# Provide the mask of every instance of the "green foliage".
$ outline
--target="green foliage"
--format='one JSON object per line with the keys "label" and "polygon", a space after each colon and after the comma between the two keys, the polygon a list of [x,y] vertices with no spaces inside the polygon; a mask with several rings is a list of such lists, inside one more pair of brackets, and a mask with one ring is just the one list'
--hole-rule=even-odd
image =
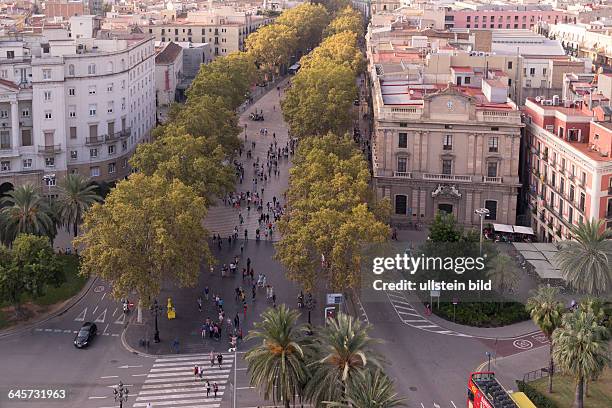
{"label": "green foliage", "polygon": [[404,406],[405,398],[399,398],[394,390],[393,381],[381,370],[367,370],[362,378],[359,378],[357,381],[351,382],[346,395],[346,402],[325,402],[326,406],[332,407],[351,408],[388,408]]}
{"label": "green foliage", "polygon": [[78,227],[81,222],[83,216],[93,204],[103,200],[96,192],[97,186],[92,184],[90,180],[79,174],[68,174],[60,183],[58,188],[59,194],[57,201],[60,211],[60,216],[64,224],[68,227],[72,227],[75,238],[78,233]]}
{"label": "green foliage", "polygon": [[531,318],[534,322],[549,339],[555,330],[561,325],[563,315],[565,311],[563,304],[559,301],[560,297],[560,293],[558,288],[546,286],[539,286],[537,290],[533,296],[529,298],[526,305],[526,309],[529,313]]}
{"label": "green foliage", "polygon": [[521,278],[517,267],[511,258],[504,254],[498,254],[490,263],[490,267],[487,269],[486,276],[491,280],[492,286],[499,294],[504,295],[507,291],[511,292],[515,290]]}
{"label": "green foliage", "polygon": [[361,35],[364,30],[364,25],[362,15],[359,11],[356,10],[352,7],[348,6],[338,12],[325,31],[326,36],[341,33],[345,31],[349,31],[357,35]]}
{"label": "green foliage", "polygon": [[519,380],[516,381],[519,392],[525,393],[528,398],[533,402],[536,407],[541,408],[561,408],[551,400],[541,393],[536,389],[527,383]]}
{"label": "green foliage", "polygon": [[326,60],[334,62],[335,64],[347,66],[352,70],[355,76],[365,68],[365,61],[363,56],[357,45],[357,36],[354,32],[345,31],[332,35],[327,38],[316,48],[310,53],[302,58],[300,61],[303,70],[325,62]]}
{"label": "green foliage", "polygon": [[330,19],[329,15],[326,9],[321,5],[309,3],[303,3],[295,7],[286,10],[276,19],[276,23],[295,29],[297,38],[297,45],[302,52],[312,48],[321,41],[323,31],[329,23]]}
{"label": "green foliage", "polygon": [[447,320],[451,321],[455,318],[455,323],[477,327],[499,327],[509,325],[529,319],[529,314],[526,312],[523,304],[516,302],[461,302],[453,308],[452,302],[441,302],[439,309],[436,302],[432,308],[433,313]]}
{"label": "green foliage", "polygon": [[98,275],[111,284],[115,298],[121,298],[135,289],[144,305],[159,294],[162,282],[169,280],[180,286],[192,286],[196,284],[202,262],[212,259],[207,243],[207,232],[202,225],[206,212],[204,199],[196,194],[195,190],[175,179],[170,182],[156,174],[149,176],[137,172],[127,180],[121,181],[108,196],[104,205],[96,204],[86,215],[83,225],[84,233],[75,240],[75,247],[81,247],[82,273],[88,275]]}
{"label": "green foliage", "polygon": [[256,339],[261,340],[261,344],[249,350],[244,357],[247,362],[251,385],[256,386],[267,401],[271,396],[274,404],[283,400],[286,407],[295,396],[301,393],[302,385],[307,381],[307,374],[304,333],[306,328],[296,324],[299,314],[296,310],[291,310],[283,304],[277,308],[269,309],[262,314],[262,321],[255,323],[255,329],[250,331],[247,339]]}
{"label": "green foliage", "polygon": [[572,228],[573,240],[563,241],[556,256],[557,262],[566,281],[576,290],[584,293],[597,295],[612,292],[612,230],[604,228],[603,221],[593,219]]}
{"label": "green foliage", "polygon": [[0,270],[0,295],[17,306],[24,295],[35,297],[42,296],[47,285],[57,286],[65,280],[62,263],[57,259],[47,238],[30,234],[21,234],[16,237],[10,250],[5,247],[0,248],[1,257]]}
{"label": "green foliage", "polygon": [[50,237],[54,237],[56,233],[56,228],[55,221],[50,208],[48,200],[42,197],[35,186],[30,184],[26,184],[17,187],[5,196],[0,199],[0,203],[4,206],[0,211],[0,226],[2,233],[2,238],[5,243],[11,243],[20,234],[27,234],[44,235]]}
{"label": "green foliage", "polygon": [[457,242],[462,238],[463,234],[462,228],[458,226],[454,217],[452,214],[447,214],[443,212],[438,212],[429,228],[429,238],[433,243],[450,242]]}
{"label": "green foliage", "polygon": [[260,28],[256,31],[248,36],[246,40],[246,49],[255,59],[260,66],[262,66],[266,74],[274,74],[281,65],[286,65],[290,62],[290,58],[298,47],[297,29],[281,24],[272,24]]}

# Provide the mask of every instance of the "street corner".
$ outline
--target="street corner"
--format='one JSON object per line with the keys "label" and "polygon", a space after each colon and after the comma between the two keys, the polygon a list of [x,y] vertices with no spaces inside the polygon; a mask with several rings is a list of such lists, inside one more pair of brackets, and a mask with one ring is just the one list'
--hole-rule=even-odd
{"label": "street corner", "polygon": [[494,354],[500,357],[506,357],[542,347],[548,346],[549,342],[545,335],[540,332],[533,332],[515,338],[505,339],[493,339],[489,338],[480,340],[492,350],[493,350]]}

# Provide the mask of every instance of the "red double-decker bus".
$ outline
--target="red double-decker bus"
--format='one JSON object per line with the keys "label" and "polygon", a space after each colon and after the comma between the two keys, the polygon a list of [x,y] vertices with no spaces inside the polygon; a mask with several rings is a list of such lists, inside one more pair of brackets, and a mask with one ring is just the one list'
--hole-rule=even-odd
{"label": "red double-decker bus", "polygon": [[468,385],[467,398],[467,408],[519,408],[510,395],[497,380],[493,372],[475,372],[470,374]]}

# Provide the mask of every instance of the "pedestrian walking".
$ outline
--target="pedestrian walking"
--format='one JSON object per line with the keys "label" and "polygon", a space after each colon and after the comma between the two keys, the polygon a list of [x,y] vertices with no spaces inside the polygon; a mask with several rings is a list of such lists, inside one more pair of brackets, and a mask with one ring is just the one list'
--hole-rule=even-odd
{"label": "pedestrian walking", "polygon": [[219,365],[219,367],[221,367],[223,359],[223,356],[220,352],[217,356],[217,360]]}
{"label": "pedestrian walking", "polygon": [[176,354],[179,354],[180,350],[180,344],[178,338],[175,338],[172,344],[172,348],[173,348]]}
{"label": "pedestrian walking", "polygon": [[239,327],[240,321],[238,313],[236,313],[234,320],[234,328],[237,330]]}
{"label": "pedestrian walking", "polygon": [[199,368],[196,364],[194,367],[194,377],[196,378],[194,378],[196,381],[199,375]]}
{"label": "pedestrian walking", "polygon": [[247,309],[247,304],[246,299],[243,303],[243,313],[244,319],[246,319]]}
{"label": "pedestrian walking", "polygon": [[[204,291],[205,299],[208,300],[209,300],[209,287],[207,286],[205,286]],[[213,272],[212,270],[211,272]]]}
{"label": "pedestrian walking", "polygon": [[199,377],[200,381],[203,381],[203,374],[204,372],[203,367],[200,366],[199,369]]}
{"label": "pedestrian walking", "polygon": [[206,392],[207,394],[206,395],[208,399],[211,390],[211,386],[209,381],[207,379],[206,386]]}
{"label": "pedestrian walking", "polygon": [[215,382],[213,386],[214,396],[216,398],[217,398],[218,388],[219,390],[218,384]]}
{"label": "pedestrian walking", "polygon": [[197,298],[197,303],[199,312],[202,312],[202,298],[200,297]]}

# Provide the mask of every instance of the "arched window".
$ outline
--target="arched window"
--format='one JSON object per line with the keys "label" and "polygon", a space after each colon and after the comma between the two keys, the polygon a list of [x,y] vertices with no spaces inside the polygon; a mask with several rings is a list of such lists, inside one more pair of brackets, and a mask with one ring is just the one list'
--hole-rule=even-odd
{"label": "arched window", "polygon": [[70,64],[68,67],[68,72],[69,76],[74,76],[75,74],[75,68],[73,64]]}

